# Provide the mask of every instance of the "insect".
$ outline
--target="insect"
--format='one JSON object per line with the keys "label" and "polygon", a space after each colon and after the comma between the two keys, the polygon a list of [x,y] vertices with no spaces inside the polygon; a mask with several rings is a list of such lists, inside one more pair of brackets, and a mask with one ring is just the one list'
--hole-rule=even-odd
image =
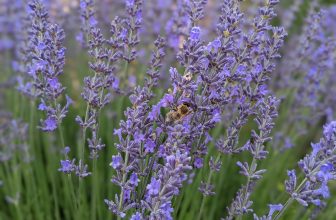
{"label": "insect", "polygon": [[183,77],[186,81],[190,81],[192,78],[192,74],[189,72],[187,72]]}
{"label": "insect", "polygon": [[166,117],[166,121],[167,123],[180,121],[181,120],[186,116],[191,113],[192,109],[191,111],[190,107],[188,103],[185,103],[181,104],[167,113]]}

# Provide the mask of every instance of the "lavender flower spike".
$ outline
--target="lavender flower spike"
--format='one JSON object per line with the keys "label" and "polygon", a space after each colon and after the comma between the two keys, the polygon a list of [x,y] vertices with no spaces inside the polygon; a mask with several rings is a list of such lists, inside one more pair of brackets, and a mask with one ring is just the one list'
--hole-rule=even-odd
{"label": "lavender flower spike", "polygon": [[276,215],[275,219],[279,219],[291,203],[295,200],[303,206],[307,206],[310,204],[317,206],[323,206],[325,203],[325,199],[329,198],[330,194],[328,184],[331,180],[336,180],[336,170],[334,166],[336,162],[336,121],[334,121],[324,126],[323,136],[318,143],[312,145],[312,152],[299,161],[298,164],[305,177],[299,184],[297,178],[295,170],[288,171],[288,179],[285,183],[286,191],[289,193],[290,197],[286,203],[285,207]]}
{"label": "lavender flower spike", "polygon": [[48,132],[53,131],[56,129],[66,115],[68,108],[72,101],[68,96],[65,107],[58,103],[58,99],[64,91],[65,89],[59,81],[59,77],[63,74],[63,70],[65,61],[65,49],[62,45],[64,38],[64,31],[59,26],[51,24],[48,19],[48,14],[43,5],[40,1],[36,0],[30,2],[29,5],[31,12],[32,26],[30,30],[29,53],[29,57],[31,58],[31,62],[28,68],[28,74],[33,78],[33,82],[37,95],[41,100],[38,109],[46,113],[46,119],[41,120],[41,129]]}
{"label": "lavender flower spike", "polygon": [[[154,127],[154,121],[150,120],[148,115],[151,115],[149,102],[154,95],[152,89],[157,86],[157,83],[162,60],[165,53],[165,41],[159,37],[155,42],[155,48],[152,55],[147,73],[148,76],[145,80],[145,87],[137,87],[129,98],[132,104],[132,108],[128,108],[125,112],[126,119],[120,122],[120,128],[115,130],[114,134],[118,136],[119,142],[116,147],[120,153],[113,156],[110,165],[116,172],[111,181],[121,188],[120,194],[115,196],[115,200],[104,200],[110,210],[120,218],[125,217],[127,211],[131,208],[136,207],[140,207],[142,203],[141,199],[145,192],[144,190],[140,195],[135,192],[140,182],[144,180],[143,175],[151,176],[151,168],[155,163],[155,157],[150,156],[158,152],[157,142],[159,144],[159,138],[163,130]],[[161,185],[160,181],[153,177],[150,184],[146,188],[146,192],[151,195],[157,195]],[[131,219],[136,219],[142,215],[135,213]],[[147,162],[146,157],[151,158]],[[140,199],[135,199],[137,195]]]}
{"label": "lavender flower spike", "polygon": [[[114,27],[112,23],[112,34],[111,41],[106,40],[103,36],[102,30],[97,27],[97,23],[94,17],[93,4],[93,0],[81,0],[81,11],[83,19],[82,26],[83,34],[85,34],[88,48],[88,53],[91,59],[89,63],[89,66],[93,73],[93,76],[88,76],[84,78],[84,87],[81,95],[87,104],[87,109],[84,118],[77,116],[76,120],[82,128],[83,132],[83,141],[84,143],[88,142],[88,146],[90,150],[90,158],[94,159],[98,157],[98,152],[103,149],[105,145],[99,136],[99,117],[101,109],[109,103],[112,99],[112,90],[118,90],[118,84],[119,80],[115,74],[116,70],[115,63],[120,59],[122,54],[118,45],[117,47],[118,42],[114,42],[112,39],[118,38],[119,32],[113,31]],[[86,140],[86,132],[88,128],[91,133],[91,137]],[[85,155],[81,155],[82,160]]]}

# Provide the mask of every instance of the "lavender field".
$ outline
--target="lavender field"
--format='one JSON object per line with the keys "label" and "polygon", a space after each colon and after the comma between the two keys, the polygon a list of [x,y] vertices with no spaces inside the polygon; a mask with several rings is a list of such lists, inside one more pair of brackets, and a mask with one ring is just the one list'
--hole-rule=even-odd
{"label": "lavender field", "polygon": [[336,220],[336,0],[73,0],[0,0],[0,220],[110,220],[114,219],[149,220],[250,220],[314,220]]}

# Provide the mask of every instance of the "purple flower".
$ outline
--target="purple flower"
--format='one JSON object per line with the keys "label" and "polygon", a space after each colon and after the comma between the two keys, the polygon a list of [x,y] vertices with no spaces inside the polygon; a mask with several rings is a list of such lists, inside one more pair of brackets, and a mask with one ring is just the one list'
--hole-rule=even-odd
{"label": "purple flower", "polygon": [[119,155],[115,155],[113,156],[112,157],[112,163],[111,161],[110,166],[114,168],[115,169],[120,169],[122,166],[122,157]]}
{"label": "purple flower", "polygon": [[151,111],[148,116],[148,117],[150,120],[154,120],[157,119],[158,115],[160,114],[160,110],[162,106],[162,105],[163,104],[159,103],[155,105],[154,104]]}
{"label": "purple flower", "polygon": [[314,199],[311,201],[315,206],[319,207],[322,206],[323,202],[319,199]]}
{"label": "purple flower", "polygon": [[288,170],[287,173],[289,179],[285,182],[286,187],[286,191],[290,193],[292,193],[296,190],[295,189],[297,183],[297,179],[296,175],[295,170]]}
{"label": "purple flower", "polygon": [[119,139],[122,140],[122,129],[120,128],[118,129],[114,129],[114,133],[113,134],[118,136]]}
{"label": "purple flower", "polygon": [[330,140],[332,137],[336,135],[336,121],[334,121],[328,124],[323,127],[323,133],[326,138]]}
{"label": "purple flower", "polygon": [[137,186],[140,181],[138,178],[137,174],[136,173],[132,173],[130,177],[129,182],[132,186]]}
{"label": "purple flower", "polygon": [[60,89],[61,85],[58,80],[57,78],[50,78],[52,79],[48,79],[48,83],[52,89],[57,91],[58,90]]}
{"label": "purple flower", "polygon": [[81,43],[83,47],[87,47],[89,43],[88,35],[90,31],[90,29],[96,27],[98,23],[98,22],[95,17],[94,4],[93,0],[80,0],[80,5],[81,21],[82,23],[81,28],[81,32],[76,36],[80,36],[76,39]]}
{"label": "purple flower", "polygon": [[174,96],[171,94],[165,94],[162,100],[161,99],[162,107],[169,107],[173,102]]}
{"label": "purple flower", "polygon": [[125,202],[129,201],[131,197],[131,191],[129,190],[124,190],[124,198],[123,196],[124,202]]}
{"label": "purple flower", "polygon": [[43,111],[47,110],[47,107],[45,103],[43,102],[39,104],[38,109],[39,110]]}
{"label": "purple flower", "polygon": [[44,120],[41,128],[44,131],[51,132],[55,130],[56,128],[57,130],[58,122],[56,118],[51,116]]}
{"label": "purple flower", "polygon": [[68,155],[70,151],[70,147],[66,146],[62,151],[62,152],[66,157]]}
{"label": "purple flower", "polygon": [[185,7],[185,11],[188,16],[188,18],[192,24],[194,24],[196,23],[204,17],[204,11],[207,1],[208,0],[196,0],[198,1],[192,0],[188,0],[187,2],[186,0],[184,7]]}
{"label": "purple flower", "polygon": [[190,32],[190,36],[191,40],[195,40],[196,41],[200,40],[200,37],[201,31],[200,27],[193,27]]}
{"label": "purple flower", "polygon": [[88,177],[86,176],[92,175],[90,174],[92,173],[87,171],[88,167],[89,166],[85,164],[81,161],[83,160],[79,160],[78,166],[77,164],[75,168],[75,173],[78,177],[83,178]]}
{"label": "purple flower", "polygon": [[283,205],[281,204],[270,204],[268,205],[270,210],[269,211],[268,216],[271,217],[272,217],[273,213],[276,211],[281,211],[283,209]]}
{"label": "purple flower", "polygon": [[320,170],[317,174],[317,178],[318,178],[323,182],[327,182],[331,179],[333,178],[333,174],[332,173],[334,170],[333,164],[331,163],[327,163],[322,165],[321,164]]}
{"label": "purple flower", "polygon": [[58,99],[65,89],[59,81],[58,77],[62,75],[65,62],[65,49],[63,46],[63,42],[65,37],[64,32],[58,25],[51,24],[49,21],[48,14],[44,6],[41,1],[29,1],[30,12],[30,16],[33,24],[29,31],[30,35],[28,45],[29,45],[28,56],[29,64],[27,64],[28,73],[32,79],[34,87],[34,90],[27,88],[28,82],[24,87],[20,87],[24,93],[34,92],[33,96],[42,98],[38,109],[45,112],[46,116],[46,120],[41,120],[42,124],[40,127],[44,131],[54,131],[62,121],[62,120],[67,114],[69,105],[67,97],[67,104],[64,106],[60,105]]}
{"label": "purple flower", "polygon": [[126,6],[129,7],[133,7],[135,2],[133,1],[135,0],[126,0]]}
{"label": "purple flower", "polygon": [[137,212],[131,216],[130,220],[142,220],[143,219],[141,214],[138,212]]}
{"label": "purple flower", "polygon": [[149,153],[153,153],[156,146],[155,142],[150,139],[147,139],[144,145],[145,151],[145,152]]}
{"label": "purple flower", "polygon": [[157,196],[159,194],[161,185],[160,181],[155,179],[156,178],[152,178],[150,184],[148,184],[146,188],[149,195],[152,196]]}
{"label": "purple flower", "polygon": [[198,169],[203,167],[203,158],[195,158],[194,165],[197,169],[198,167]]}
{"label": "purple flower", "polygon": [[75,169],[74,161],[66,160],[61,160],[61,168],[58,169],[58,171],[68,174],[74,171]]}
{"label": "purple flower", "polygon": [[90,27],[91,26],[95,26],[99,23],[98,22],[94,17],[90,17],[89,20]]}
{"label": "purple flower", "polygon": [[[99,121],[99,116],[102,109],[111,102],[113,97],[112,94],[114,91],[121,92],[119,86],[119,78],[116,74],[115,64],[122,58],[123,41],[118,38],[121,32],[122,22],[120,23],[117,17],[111,24],[111,39],[105,39],[103,35],[102,30],[98,28],[97,21],[95,17],[94,4],[93,0],[80,0],[85,3],[81,10],[82,24],[81,29],[85,38],[85,42],[82,42],[84,47],[88,49],[88,53],[90,57],[89,66],[94,74],[84,78],[84,87],[81,95],[87,104],[87,115],[90,117],[82,116],[84,117],[78,116],[76,121],[80,123],[82,129],[91,133],[91,137],[87,139],[90,152],[90,159],[96,159],[99,157],[99,153],[105,146],[98,133]],[[121,130],[115,130],[115,135],[116,133],[121,141],[122,138],[122,133],[117,133]]]}
{"label": "purple flower", "polygon": [[330,197],[330,194],[328,186],[324,183],[322,183],[321,187],[313,191],[313,195],[316,196],[323,196],[321,197],[325,199]]}
{"label": "purple flower", "polygon": [[[145,141],[145,137],[144,134],[138,133],[138,132],[134,134],[134,140],[136,143],[140,143],[144,141]],[[146,145],[145,148],[146,150]]]}
{"label": "purple flower", "polygon": [[209,43],[207,47],[208,52],[218,52],[218,51],[221,46],[221,41],[219,39],[215,39],[215,40]]}
{"label": "purple flower", "polygon": [[[177,54],[178,68],[168,66],[172,85],[158,102],[153,103],[152,87],[157,86],[158,72],[159,67],[156,63],[161,64],[162,53],[158,46],[160,42],[155,43],[156,49],[153,55],[145,82],[145,86],[136,86],[129,98],[132,105],[124,111],[125,119],[120,122],[119,141],[116,146],[121,159],[119,159],[122,169],[116,169],[112,181],[120,187],[120,192],[113,201],[106,201],[111,211],[121,217],[126,213],[130,217],[133,213],[129,210],[135,206],[143,219],[172,219],[172,199],[179,194],[193,167],[202,167],[211,139],[211,130],[222,121],[229,125],[224,128],[227,132],[221,145],[217,145],[219,152],[239,153],[248,150],[253,156],[253,163],[243,162],[241,168],[252,172],[245,172],[249,180],[240,189],[229,212],[232,218],[252,211],[250,196],[257,179],[261,178],[265,170],[259,170],[256,163],[267,156],[266,144],[271,138],[271,133],[277,113],[278,99],[267,95],[267,84],[285,35],[284,29],[272,27],[270,21],[275,15],[274,11],[275,1],[265,4],[251,23],[246,26],[237,1],[227,0],[223,2],[221,15],[216,29],[217,35],[213,41],[208,44],[201,41],[201,29],[197,26],[198,22],[204,15],[203,10],[206,0],[182,2],[178,1],[174,16],[166,25],[166,30],[169,34],[168,39],[181,47]],[[138,26],[142,1],[134,0],[126,9],[128,14],[123,27],[113,26],[123,44],[122,58],[129,64],[139,53],[136,49],[139,38]],[[251,140],[242,147],[238,144],[240,131],[252,118],[256,121],[257,129],[251,131]],[[210,183],[203,183],[200,188],[205,195],[214,195],[214,186]],[[151,178],[145,182],[145,192],[139,188],[142,184],[135,186],[139,176],[147,176]],[[212,173],[220,170],[220,159],[210,163]],[[244,33],[245,27],[252,26],[251,32]],[[143,194],[137,193],[129,197],[129,189]],[[124,79],[128,79],[129,75],[125,74]],[[149,158],[148,153],[153,153]]]}
{"label": "purple flower", "polygon": [[85,1],[81,1],[80,3],[80,7],[81,9],[85,9],[87,7],[87,3]]}

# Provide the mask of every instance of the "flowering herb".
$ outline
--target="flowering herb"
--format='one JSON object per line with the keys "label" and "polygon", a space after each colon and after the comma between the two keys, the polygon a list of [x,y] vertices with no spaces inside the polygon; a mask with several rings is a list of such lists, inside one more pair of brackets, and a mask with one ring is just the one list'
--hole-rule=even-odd
{"label": "flowering herb", "polygon": [[[331,195],[330,182],[335,179],[334,156],[336,139],[335,104],[336,30],[334,23],[336,7],[323,6],[317,0],[309,1],[297,0],[283,11],[278,0],[247,1],[233,0],[145,0],[82,0],[78,1],[4,0],[0,4],[0,63],[2,72],[0,80],[0,195],[1,217],[13,219],[104,219],[114,217],[121,219],[216,219],[223,215],[225,219],[238,219],[253,218],[257,220],[280,219],[295,201],[303,206],[299,212],[288,212],[288,218],[330,218],[333,212],[328,212],[327,200]],[[71,120],[64,120],[73,101],[66,95],[62,77],[67,72],[69,92],[80,97],[70,112],[81,129]],[[289,170],[284,186],[272,191],[272,185],[278,185],[276,175],[291,166],[290,161],[299,161],[299,170]],[[269,204],[259,217],[260,203],[277,196],[282,190],[289,194],[288,202]],[[323,136],[308,155],[304,146],[318,138],[321,123],[326,123],[323,129]],[[65,140],[75,147],[65,147],[62,132],[63,124],[68,133]],[[306,15],[302,27],[297,16]],[[75,39],[81,44],[81,49],[72,43]],[[27,104],[31,104],[31,111],[26,112]],[[285,29],[290,33],[288,40],[284,42],[287,35]],[[280,154],[281,148],[289,150]],[[33,129],[37,123],[40,130]],[[53,133],[58,128],[60,135]],[[92,159],[88,164],[87,155]],[[29,126],[24,122],[29,118]]]}
{"label": "flowering herb", "polygon": [[[115,130],[114,134],[118,136],[120,143],[115,145],[119,152],[123,153],[123,158],[120,154],[112,156],[112,161],[110,165],[116,172],[116,176],[112,177],[112,182],[119,186],[122,189],[120,195],[115,196],[115,201],[107,200],[106,198],[105,202],[111,211],[120,217],[124,217],[127,210],[133,207],[138,203],[135,192],[136,187],[141,180],[138,178],[144,179],[144,176],[149,176],[151,171],[150,166],[154,165],[155,161],[148,156],[157,153],[158,149],[156,147],[162,132],[159,128],[154,129],[154,121],[149,119],[148,117],[150,110],[149,102],[153,97],[152,89],[156,87],[157,85],[158,74],[164,54],[164,50],[165,44],[163,38],[158,38],[155,44],[155,49],[152,56],[147,73],[146,83],[146,87],[137,87],[129,98],[132,104],[132,108],[128,108],[125,112],[126,120],[120,122],[120,128]],[[154,185],[158,183],[157,182],[153,182]]]}
{"label": "flowering herb", "polygon": [[[32,20],[32,25],[29,31],[29,51],[30,62],[28,66],[28,74],[32,79],[32,83],[34,86],[34,92],[39,99],[41,100],[38,109],[46,113],[46,118],[42,120],[40,127],[43,131],[50,132],[56,130],[59,125],[68,112],[68,107],[72,102],[70,98],[66,96],[66,105],[62,106],[58,101],[58,99],[65,90],[59,80],[60,75],[62,75],[65,61],[65,49],[62,45],[64,38],[64,31],[56,25],[49,23],[48,19],[48,15],[42,3],[38,1],[32,1],[28,4],[31,10],[30,16]],[[24,85],[29,87],[29,84]]]}
{"label": "flowering herb", "polygon": [[287,171],[288,178],[285,182],[285,187],[290,196],[290,197],[286,202],[283,209],[275,216],[275,219],[279,219],[293,201],[296,201],[303,206],[307,206],[310,204],[317,206],[322,206],[325,202],[324,200],[330,197],[330,194],[328,184],[330,181],[335,180],[335,171],[334,167],[335,161],[336,122],[334,121],[324,126],[323,136],[318,143],[312,144],[312,152],[299,161],[298,164],[304,175],[304,179],[299,183],[295,170],[291,170]]}

